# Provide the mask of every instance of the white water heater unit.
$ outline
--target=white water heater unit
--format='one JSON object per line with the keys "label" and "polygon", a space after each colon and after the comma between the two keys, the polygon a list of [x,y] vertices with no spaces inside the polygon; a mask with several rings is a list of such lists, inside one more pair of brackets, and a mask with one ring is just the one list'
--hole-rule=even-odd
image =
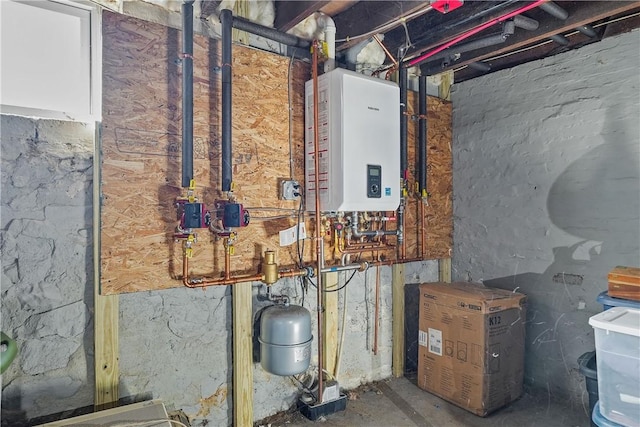
{"label": "white water heater unit", "polygon": [[[393,211],[398,208],[400,200],[400,130],[399,87],[394,83],[370,77],[344,69],[336,69],[320,76],[318,81],[319,149],[319,195],[321,211]],[[305,88],[305,172],[306,208],[311,211],[315,210],[315,165],[313,105],[313,81],[307,81]]]}

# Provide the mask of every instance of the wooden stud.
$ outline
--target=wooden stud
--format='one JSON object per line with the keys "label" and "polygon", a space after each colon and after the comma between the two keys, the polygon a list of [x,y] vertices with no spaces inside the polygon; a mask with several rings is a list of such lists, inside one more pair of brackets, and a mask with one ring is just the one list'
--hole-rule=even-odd
{"label": "wooden stud", "polygon": [[451,268],[451,258],[438,259],[439,277],[439,281],[446,283],[451,283],[451,274],[452,276]]}
{"label": "wooden stud", "polygon": [[404,286],[404,264],[394,264],[392,267],[392,309],[393,327],[392,372],[395,377],[400,377],[404,375],[405,345],[404,337],[405,331]]}
{"label": "wooden stud", "polygon": [[[233,15],[240,17],[249,18],[249,2],[246,0],[235,0],[233,10]],[[245,31],[239,30],[233,27],[232,32],[232,41],[245,45],[249,45],[249,33]]]}
{"label": "wooden stud", "polygon": [[453,69],[445,72],[441,73],[441,82],[439,88],[439,98],[449,101],[451,100],[451,87],[454,81],[454,74]]}
{"label": "wooden stud", "polygon": [[[324,369],[335,377],[339,374],[335,372],[338,347],[338,292],[325,292],[323,296],[323,305],[325,309],[323,318],[324,322],[324,362]],[[338,285],[338,272],[324,273],[323,281],[325,290],[331,290],[336,289]]]}
{"label": "wooden stud", "polygon": [[118,399],[119,371],[119,349],[118,330],[119,308],[119,295],[104,296],[100,294],[100,259],[101,187],[100,124],[96,122],[96,130],[94,138],[93,189],[93,231],[94,241],[93,246],[94,286],[94,344],[95,394],[94,403],[97,410],[106,409],[117,406]]}
{"label": "wooden stud", "polygon": [[119,295],[102,296],[96,291],[94,302],[95,306],[94,325],[95,355],[95,406],[97,410],[107,409],[117,406],[118,399],[119,373],[119,350],[118,329]]}
{"label": "wooden stud", "polygon": [[233,425],[238,427],[253,426],[253,371],[252,348],[252,316],[250,308],[252,304],[252,291],[251,282],[235,284],[232,288],[233,312]]}

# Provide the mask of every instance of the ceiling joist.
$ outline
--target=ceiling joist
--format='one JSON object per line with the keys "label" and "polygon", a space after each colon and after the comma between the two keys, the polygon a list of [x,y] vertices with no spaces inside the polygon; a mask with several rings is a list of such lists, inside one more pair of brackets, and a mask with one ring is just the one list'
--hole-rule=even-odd
{"label": "ceiling joist", "polygon": [[563,21],[554,18],[544,20],[536,31],[518,31],[503,44],[474,51],[463,54],[462,59],[443,68],[440,63],[427,63],[421,66],[422,74],[435,74],[495,56],[507,53],[548,39],[552,35],[569,32],[579,26],[591,23],[614,15],[618,15],[640,9],[640,1],[604,1],[602,2],[581,2],[580,7],[571,10],[568,18]]}

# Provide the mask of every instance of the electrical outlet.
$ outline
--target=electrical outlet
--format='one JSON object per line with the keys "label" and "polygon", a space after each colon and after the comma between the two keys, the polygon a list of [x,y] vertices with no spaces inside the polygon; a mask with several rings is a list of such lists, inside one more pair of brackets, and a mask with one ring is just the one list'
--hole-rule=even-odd
{"label": "electrical outlet", "polygon": [[298,181],[294,180],[285,180],[287,179],[281,181],[280,190],[280,200],[296,200],[300,195],[300,185]]}

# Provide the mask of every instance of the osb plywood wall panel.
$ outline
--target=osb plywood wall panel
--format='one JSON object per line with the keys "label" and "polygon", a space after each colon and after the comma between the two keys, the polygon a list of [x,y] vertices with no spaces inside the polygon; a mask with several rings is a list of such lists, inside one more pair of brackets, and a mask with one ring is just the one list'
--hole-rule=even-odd
{"label": "osb plywood wall panel", "polygon": [[408,160],[410,191],[414,196],[409,198],[407,206],[407,243],[407,258],[441,259],[450,257],[453,246],[452,166],[451,103],[434,97],[427,97],[427,187],[429,196],[423,208],[424,218],[424,250],[422,250],[422,234],[418,220],[422,203],[415,195],[415,184],[418,173],[418,167],[416,154],[418,133],[418,95],[409,91],[407,110],[409,115],[408,126]]}
{"label": "osb plywood wall panel", "polygon": [[[181,37],[180,31],[132,18],[105,12],[103,18],[103,93],[102,158],[101,289],[103,294],[130,292],[181,286],[182,245],[172,238],[177,223],[175,199],[183,193],[181,186],[181,67],[176,60],[180,51]],[[292,138],[294,178],[303,181],[304,81],[309,78],[309,66],[296,61],[292,67],[288,58],[234,45],[233,52],[233,166],[235,191],[238,201],[251,209],[252,219],[250,227],[239,230],[235,251],[231,258],[232,275],[257,273],[262,253],[267,249],[276,250],[278,262],[283,266],[293,266],[297,260],[296,245],[279,248],[279,231],[295,225],[295,219],[286,216],[298,207],[297,202],[278,200],[278,179],[290,177],[289,118],[289,93],[292,107]],[[199,199],[209,205],[223,196],[220,191],[220,43],[196,35],[194,43],[194,171]],[[220,276],[224,269],[223,245],[206,230],[200,230],[190,269],[192,275]],[[448,172],[450,176],[450,111],[442,116],[447,134]],[[305,259],[310,260],[314,246],[310,240],[305,245]],[[451,221],[451,217],[431,212],[433,219]],[[415,222],[408,222],[409,233],[416,237]],[[429,257],[447,256],[448,246],[441,256],[428,251]],[[307,221],[308,231],[313,232],[312,221]],[[327,241],[327,254],[333,253]]]}

